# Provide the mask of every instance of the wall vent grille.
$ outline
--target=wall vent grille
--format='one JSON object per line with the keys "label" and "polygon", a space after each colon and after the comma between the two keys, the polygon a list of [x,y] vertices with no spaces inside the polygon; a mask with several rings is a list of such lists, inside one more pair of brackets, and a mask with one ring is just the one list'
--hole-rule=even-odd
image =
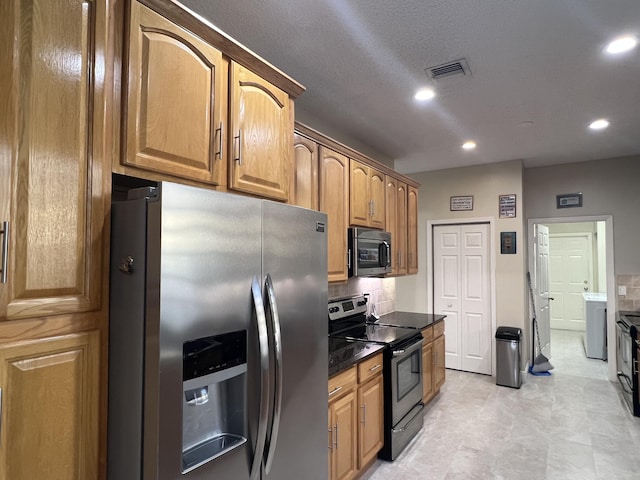
{"label": "wall vent grille", "polygon": [[429,67],[425,69],[426,74],[433,80],[437,80],[448,77],[460,75],[467,76],[471,76],[471,71],[465,58],[444,64],[438,65],[433,67]]}

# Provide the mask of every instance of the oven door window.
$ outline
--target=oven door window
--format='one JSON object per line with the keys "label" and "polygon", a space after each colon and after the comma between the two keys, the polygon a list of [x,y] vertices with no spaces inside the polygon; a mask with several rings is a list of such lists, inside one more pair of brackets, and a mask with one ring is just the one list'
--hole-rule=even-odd
{"label": "oven door window", "polygon": [[410,355],[398,362],[396,366],[397,372],[397,395],[396,402],[400,401],[404,397],[420,385],[421,379],[421,370],[420,366],[421,358],[421,348],[413,351]]}

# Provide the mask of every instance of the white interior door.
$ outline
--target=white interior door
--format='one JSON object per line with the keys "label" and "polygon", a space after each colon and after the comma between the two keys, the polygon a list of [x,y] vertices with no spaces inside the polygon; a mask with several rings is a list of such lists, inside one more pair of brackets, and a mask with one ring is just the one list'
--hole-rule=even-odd
{"label": "white interior door", "polygon": [[550,313],[549,304],[550,300],[549,287],[549,230],[547,226],[539,224],[534,225],[534,239],[535,260],[536,258],[533,284],[536,313],[536,317],[538,325],[539,339],[541,347],[541,352],[550,359]]}
{"label": "white interior door", "polygon": [[593,277],[592,235],[587,233],[579,234],[550,234],[549,265],[550,294],[553,299],[550,306],[551,328],[558,329],[586,331],[586,325],[583,292],[592,291]]}
{"label": "white interior door", "polygon": [[490,287],[489,224],[470,224],[466,225],[434,226],[434,308],[436,312],[445,314],[445,337],[446,367],[478,373],[491,374],[492,342]]}

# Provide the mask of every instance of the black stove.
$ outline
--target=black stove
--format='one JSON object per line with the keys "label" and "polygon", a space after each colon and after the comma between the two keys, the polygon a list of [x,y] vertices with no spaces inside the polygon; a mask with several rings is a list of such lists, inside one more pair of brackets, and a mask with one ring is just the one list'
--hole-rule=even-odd
{"label": "black stove", "polygon": [[393,349],[414,343],[422,337],[420,332],[409,327],[396,326],[367,323],[367,300],[366,295],[333,299],[329,303],[329,331],[330,337],[352,341],[369,342],[389,346]]}

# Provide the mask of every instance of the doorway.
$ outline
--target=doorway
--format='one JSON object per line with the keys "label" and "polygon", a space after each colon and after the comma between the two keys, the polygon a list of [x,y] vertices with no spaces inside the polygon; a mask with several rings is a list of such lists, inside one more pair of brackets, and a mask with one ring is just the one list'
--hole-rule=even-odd
{"label": "doorway", "polygon": [[433,286],[434,310],[446,315],[445,324],[445,362],[447,368],[491,375],[492,371],[492,334],[493,330],[492,311],[492,284],[491,225],[487,222],[432,225],[431,230],[433,250]]}
{"label": "doorway", "polygon": [[[604,292],[606,297],[606,321],[607,355],[609,359],[615,358],[615,278],[613,268],[613,228],[611,216],[589,216],[560,218],[528,219],[528,232],[535,232],[539,224],[549,227],[549,267],[548,278],[550,306],[550,320],[548,330],[540,334],[551,340],[547,354],[553,359],[554,348],[553,340],[578,337],[583,345],[586,341],[585,293]],[[529,239],[529,269],[533,272],[536,267],[535,262],[536,246],[531,233]],[[615,381],[615,362],[609,361],[607,367],[608,380]],[[583,356],[586,352],[582,349],[574,354]],[[533,286],[535,292],[538,288],[536,279]]]}

